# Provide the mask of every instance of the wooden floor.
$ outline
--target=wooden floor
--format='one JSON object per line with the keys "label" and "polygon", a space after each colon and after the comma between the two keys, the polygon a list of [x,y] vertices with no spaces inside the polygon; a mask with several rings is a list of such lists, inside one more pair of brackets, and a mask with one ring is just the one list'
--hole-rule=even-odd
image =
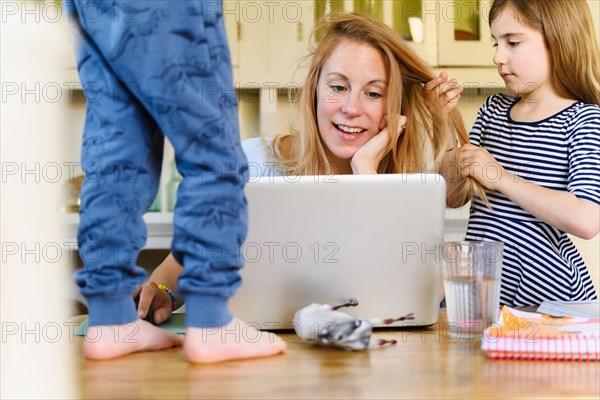
{"label": "wooden floor", "polygon": [[397,399],[405,398],[418,399],[483,398],[487,399],[534,398],[600,398],[600,364],[596,362],[555,362],[495,360],[488,359],[479,349],[480,341],[455,341],[447,336],[444,329],[445,317],[443,312],[437,324],[426,329],[409,331],[377,331],[374,336],[398,340],[398,344],[381,349],[359,352],[348,352],[316,347],[297,342],[294,335],[282,335],[289,345],[287,354],[264,359],[207,365],[194,365],[186,362],[181,348],[157,352],[138,353],[110,361],[87,361],[81,355],[82,338],[78,337],[73,349],[78,354],[79,366],[80,397],[87,399],[181,399],[189,398],[228,399]]}

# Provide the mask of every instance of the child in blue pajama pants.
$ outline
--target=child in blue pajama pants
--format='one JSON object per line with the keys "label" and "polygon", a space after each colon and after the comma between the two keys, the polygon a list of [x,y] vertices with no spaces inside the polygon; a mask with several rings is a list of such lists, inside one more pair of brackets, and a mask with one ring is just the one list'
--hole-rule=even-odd
{"label": "child in blue pajama pants", "polygon": [[76,280],[89,305],[90,323],[97,325],[127,324],[138,319],[132,293],[146,278],[145,270],[135,265],[139,250],[145,245],[147,231],[142,217],[156,196],[161,170],[164,134],[174,146],[177,167],[183,178],[178,191],[174,219],[173,255],[185,268],[177,286],[187,302],[187,327],[223,326],[233,319],[226,305],[241,281],[237,271],[243,264],[239,251],[247,232],[247,211],[243,190],[247,170],[246,161],[240,146],[236,96],[233,86],[229,53],[221,13],[221,1],[146,1],[111,2],[103,0],[66,0],[65,5],[77,28],[77,59],[79,74],[88,101],[82,148],[82,167],[87,175],[82,187],[78,242],[84,267],[76,273]]}

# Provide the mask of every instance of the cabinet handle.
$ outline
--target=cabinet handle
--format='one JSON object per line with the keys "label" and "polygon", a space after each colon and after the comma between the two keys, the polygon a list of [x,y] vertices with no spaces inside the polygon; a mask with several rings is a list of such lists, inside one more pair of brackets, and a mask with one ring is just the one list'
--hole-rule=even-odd
{"label": "cabinet handle", "polygon": [[241,22],[238,21],[236,24],[237,26],[237,40],[240,41],[241,39],[242,33],[242,29]]}
{"label": "cabinet handle", "polygon": [[297,40],[299,41],[303,41],[303,25],[300,21],[297,25]]}

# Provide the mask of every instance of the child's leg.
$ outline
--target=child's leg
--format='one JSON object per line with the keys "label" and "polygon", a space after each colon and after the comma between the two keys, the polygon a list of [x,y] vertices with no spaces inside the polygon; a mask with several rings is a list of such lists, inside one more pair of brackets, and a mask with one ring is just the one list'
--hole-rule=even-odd
{"label": "child's leg", "polygon": [[[85,267],[76,273],[76,280],[88,302],[91,326],[84,342],[84,354],[91,358],[111,358],[140,350],[154,350],[181,344],[182,338],[138,319],[131,293],[145,277],[145,271],[136,265],[137,256],[146,239],[146,229],[142,215],[149,207],[156,193],[160,171],[163,137],[152,120],[137,101],[113,74],[109,65],[84,29],[79,37],[78,68],[88,102],[82,149],[82,167],[86,175],[81,192],[80,224],[78,234],[79,250]],[[83,5],[77,2],[73,6]]]}
{"label": "child's leg", "polygon": [[[174,221],[173,255],[185,267],[179,283],[179,291],[185,296],[187,313],[186,354],[191,361],[216,361],[272,355],[284,350],[286,344],[272,334],[263,333],[237,320],[229,313],[227,303],[241,281],[237,270],[244,264],[239,250],[245,238],[247,214],[243,190],[246,179],[247,167],[240,144],[237,116],[237,102],[232,80],[232,71],[222,18],[220,1],[145,1],[128,3],[137,5],[136,23],[112,22],[108,41],[105,32],[95,33],[92,25],[90,29],[101,52],[108,59],[112,71],[128,86],[173,144],[178,168],[183,177],[178,193]],[[98,7],[105,2],[97,1]]]}
{"label": "child's leg", "polygon": [[232,70],[219,2],[201,2],[199,7],[190,13],[189,8],[181,11],[178,28],[194,39],[193,45],[180,40],[181,48],[172,47],[171,58],[184,59],[188,79],[185,87],[180,86],[166,94],[178,99],[179,109],[157,116],[167,135],[174,145],[178,168],[183,178],[177,197],[173,246],[173,255],[185,268],[178,282],[179,290],[186,298],[187,326],[184,346],[186,357],[193,362],[211,362],[273,355],[285,350],[285,343],[273,334],[259,331],[232,316],[228,309],[228,300],[235,292],[240,283],[238,271],[243,265],[240,248],[247,234],[247,211],[243,191],[247,176],[246,160],[241,149],[237,110],[237,102],[232,80]]}

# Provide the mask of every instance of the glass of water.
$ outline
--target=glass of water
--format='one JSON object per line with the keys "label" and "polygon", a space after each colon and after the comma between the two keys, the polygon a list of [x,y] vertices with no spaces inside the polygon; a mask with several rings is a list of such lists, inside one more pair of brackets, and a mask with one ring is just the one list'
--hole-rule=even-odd
{"label": "glass of water", "polygon": [[442,254],[442,264],[449,331],[460,334],[464,334],[467,338],[475,332],[480,332],[495,322],[497,318],[499,306],[500,283],[502,267],[503,243],[496,241],[464,241],[460,242],[448,242],[444,244]]}

